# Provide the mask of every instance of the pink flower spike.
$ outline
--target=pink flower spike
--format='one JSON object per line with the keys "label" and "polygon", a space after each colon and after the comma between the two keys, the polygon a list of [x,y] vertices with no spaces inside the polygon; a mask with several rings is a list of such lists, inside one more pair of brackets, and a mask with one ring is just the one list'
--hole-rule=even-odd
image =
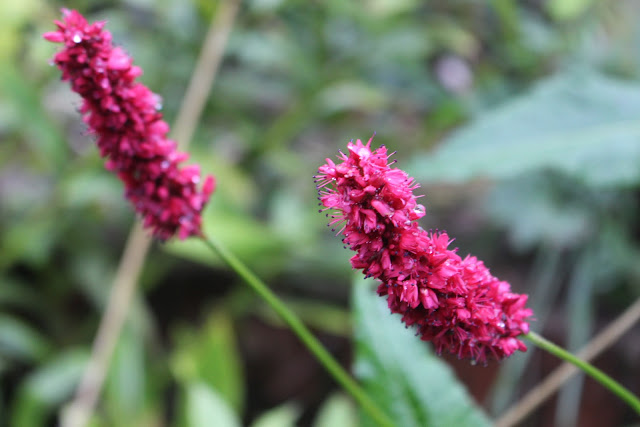
{"label": "pink flower spike", "polygon": [[426,232],[415,222],[425,214],[424,206],[417,204],[413,190],[419,187],[403,170],[390,167],[389,156],[384,146],[371,151],[371,139],[365,144],[358,140],[347,145],[348,155],[341,153],[338,165],[328,158],[326,164],[320,167],[316,180],[320,200],[325,209],[335,209],[331,226],[343,225],[341,232],[344,244],[357,253],[350,259],[354,269],[361,269],[366,276],[379,280],[378,294],[386,297],[391,312],[402,314],[402,322],[415,327],[423,340],[432,341],[438,354],[445,350],[460,357],[485,362],[491,358],[502,359],[518,351],[526,351],[526,345],[516,337],[529,332],[528,318],[534,313],[525,306],[528,296],[512,293],[509,284],[494,277],[480,260],[469,256],[463,260],[454,250],[448,249],[453,240],[444,232]]}
{"label": "pink flower spike", "polygon": [[201,235],[201,212],[215,188],[214,176],[207,176],[200,191],[197,186],[201,181],[199,166],[195,165],[180,168],[179,164],[187,159],[188,155],[177,151],[175,142],[167,138],[169,127],[158,110],[161,104],[161,98],[136,80],[143,73],[123,49],[113,46],[111,34],[104,29],[105,22],[88,23],[81,14],[74,10],[62,9],[63,20],[55,22],[59,30],[42,35],[47,41],[64,44],[62,49],[54,56],[54,62],[62,72],[62,80],[70,82],[72,89],[84,99],[80,110],[90,133],[95,135],[97,144],[107,169],[115,172],[125,185],[125,196],[142,217],[144,226],[150,229],[153,235],[160,240],[170,239],[177,234],[180,239]]}

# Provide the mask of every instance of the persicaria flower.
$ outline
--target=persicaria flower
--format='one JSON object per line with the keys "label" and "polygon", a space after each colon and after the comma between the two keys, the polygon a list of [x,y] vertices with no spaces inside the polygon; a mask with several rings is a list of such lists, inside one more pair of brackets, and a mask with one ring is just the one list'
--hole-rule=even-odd
{"label": "persicaria flower", "polygon": [[103,29],[106,22],[97,22],[90,24],[78,11],[63,9],[63,21],[54,21],[59,30],[42,35],[46,40],[63,44],[64,48],[55,55],[54,62],[62,72],[62,80],[69,80],[73,90],[83,98],[80,110],[91,134],[95,135],[101,155],[107,159],[106,167],[118,175],[125,185],[125,196],[143,218],[144,226],[151,229],[154,236],[162,240],[168,239],[177,234],[181,239],[201,234],[201,212],[215,188],[214,176],[207,176],[199,190],[198,185],[201,180],[199,166],[195,165],[179,167],[188,157],[187,153],[178,152],[176,142],[167,138],[169,127],[160,114],[161,98],[136,80],[142,73],[141,68],[133,65],[133,60],[121,48],[113,46],[111,33]]}
{"label": "persicaria flower", "polygon": [[511,292],[509,284],[492,276],[483,263],[473,256],[462,258],[449,246],[452,241],[445,232],[427,232],[415,221],[425,215],[425,208],[418,203],[413,192],[419,185],[403,171],[391,166],[385,146],[371,151],[371,138],[365,146],[360,140],[348,144],[348,154],[340,153],[340,164],[327,159],[316,177],[322,211],[332,210],[330,226],[340,226],[344,244],[357,253],[351,259],[352,266],[380,282],[377,291],[380,296],[386,296],[390,311],[402,314],[402,320],[406,325],[415,327],[422,339],[433,343],[437,352],[448,351],[461,357],[485,363],[490,357],[499,360],[509,356],[517,350],[526,351],[526,345],[516,337],[529,332],[528,318],[533,314],[531,309],[525,307],[527,296]]}

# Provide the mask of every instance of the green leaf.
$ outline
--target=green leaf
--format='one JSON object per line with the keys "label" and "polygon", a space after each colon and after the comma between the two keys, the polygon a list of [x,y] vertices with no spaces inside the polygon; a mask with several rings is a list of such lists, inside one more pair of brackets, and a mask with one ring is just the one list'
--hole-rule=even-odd
{"label": "green leaf", "polygon": [[378,89],[374,87],[368,86],[359,81],[341,81],[326,87],[318,94],[316,102],[318,103],[325,114],[333,114],[348,111],[356,111],[375,112],[385,107],[388,102],[388,97]]}
{"label": "green leaf", "polygon": [[[297,314],[304,323],[316,329],[339,336],[350,336],[352,329],[350,313],[345,309],[329,303],[315,300],[299,298],[283,298],[283,300],[289,308]],[[272,324],[282,327],[287,327],[283,320],[271,309],[266,305],[260,305],[258,309],[261,316]]]}
{"label": "green leaf", "polygon": [[286,403],[260,415],[251,425],[251,427],[292,427],[296,426],[296,421],[300,414],[300,410],[297,405],[290,403]]}
{"label": "green leaf", "polygon": [[574,181],[552,174],[533,173],[519,178],[502,182],[496,186],[489,194],[486,201],[486,209],[494,223],[507,227],[510,242],[517,251],[531,250],[540,243],[550,244],[555,247],[568,247],[578,245],[593,238],[593,233],[600,228],[597,224],[597,211],[592,203],[588,203],[583,199],[589,196],[588,188],[580,185]]}
{"label": "green leaf", "polygon": [[592,0],[548,0],[545,6],[550,15],[555,19],[561,21],[575,19],[587,10],[592,5]]}
{"label": "green leaf", "polygon": [[52,215],[48,217],[35,220],[28,217],[29,221],[18,223],[6,230],[0,237],[0,251],[3,255],[0,264],[1,267],[9,266],[18,260],[29,264],[35,267],[42,267],[48,260],[51,255],[52,248],[61,232],[60,224],[60,218],[56,218]]}
{"label": "green leaf", "polygon": [[[204,230],[208,235],[215,236],[219,240],[235,254],[252,268],[261,272],[278,270],[278,266],[283,262],[281,255],[285,248],[282,238],[275,234],[266,226],[245,214],[216,211],[212,205],[205,210],[203,216]],[[164,244],[162,248],[172,253],[203,264],[218,266],[222,265],[220,258],[209,249],[198,239],[187,239],[183,241],[174,239]]]}
{"label": "green leaf", "polygon": [[0,307],[13,306],[28,310],[39,306],[38,303],[39,294],[30,287],[22,280],[21,280],[6,276],[4,277],[0,277]]}
{"label": "green leaf", "polygon": [[495,179],[508,178],[530,171],[550,168],[572,175],[590,185],[602,187],[607,186],[633,185],[640,182],[640,118],[640,84],[610,78],[591,71],[570,71],[544,80],[530,92],[493,111],[484,114],[442,143],[432,155],[419,156],[410,162],[406,169],[420,181],[462,182],[478,177],[486,177]]}
{"label": "green leaf", "polygon": [[[405,328],[400,320],[400,316],[390,314],[385,299],[378,297],[371,286],[372,282],[359,279],[354,282],[354,305],[356,321],[356,356],[355,371],[357,376],[362,382],[366,390],[393,419],[402,420],[403,427],[432,427],[467,426],[472,427],[489,426],[490,422],[468,395],[445,362],[431,352],[427,345],[414,335],[413,331]],[[363,425],[374,425],[369,419],[364,418]]]}
{"label": "green leaf", "polygon": [[146,373],[144,343],[144,339],[138,331],[131,327],[125,327],[121,335],[109,369],[105,394],[105,404],[114,423],[118,425],[124,425],[140,418],[145,408],[145,397]]}
{"label": "green leaf", "polygon": [[176,350],[172,358],[172,367],[175,375],[184,383],[192,382],[197,380],[217,390],[220,395],[237,413],[241,413],[244,405],[244,381],[240,355],[237,346],[231,319],[225,312],[215,311],[200,330],[196,331],[189,329],[180,330],[176,335]]}
{"label": "green leaf", "polygon": [[50,349],[49,342],[44,336],[28,325],[17,319],[8,315],[0,315],[0,355],[23,360],[36,361],[41,359],[47,354]]}
{"label": "green leaf", "polygon": [[16,51],[22,48],[24,41],[24,32],[22,31],[25,25],[33,25],[34,15],[40,13],[45,9],[47,5],[39,0],[26,0],[18,2],[2,2],[0,5],[0,63],[14,62]]}
{"label": "green leaf", "polygon": [[313,425],[315,427],[332,427],[336,426],[347,427],[354,427],[358,426],[357,413],[354,405],[349,397],[342,393],[334,393],[326,400],[320,409]]}
{"label": "green leaf", "polygon": [[185,407],[184,420],[185,418],[185,427],[199,427],[213,425],[220,427],[240,427],[241,423],[236,415],[221,396],[216,391],[205,384],[197,381],[186,386]]}
{"label": "green leaf", "polygon": [[40,95],[32,83],[25,77],[24,73],[8,63],[0,64],[0,95],[9,99],[18,119],[14,125],[24,131],[26,138],[26,142],[33,152],[33,157],[37,159],[40,165],[48,171],[57,172],[63,168],[61,166],[65,158],[68,144],[65,144],[64,139],[56,124],[49,118],[43,108]]}
{"label": "green leaf", "polygon": [[41,366],[34,372],[28,376],[19,389],[11,411],[11,425],[17,427],[26,427],[46,425],[45,421],[53,408],[60,405],[69,398],[75,386],[79,380],[88,358],[87,352],[72,350],[61,353],[54,359]]}

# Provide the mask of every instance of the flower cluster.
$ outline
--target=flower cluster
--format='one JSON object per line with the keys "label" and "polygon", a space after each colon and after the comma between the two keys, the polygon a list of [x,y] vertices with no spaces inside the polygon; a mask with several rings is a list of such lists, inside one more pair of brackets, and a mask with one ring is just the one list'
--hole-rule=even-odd
{"label": "flower cluster", "polygon": [[169,127],[158,110],[161,105],[160,97],[135,80],[143,73],[140,68],[132,64],[132,59],[120,47],[113,47],[111,33],[103,29],[105,22],[88,23],[78,11],[63,9],[63,20],[55,22],[59,30],[43,34],[46,40],[64,44],[64,48],[55,55],[54,62],[62,70],[62,79],[70,81],[72,89],[84,99],[80,110],[91,134],[95,134],[102,157],[107,158],[106,167],[117,174],[125,185],[125,196],[133,205],[155,237],[165,241],[177,234],[181,239],[201,233],[201,212],[216,184],[212,175],[205,179],[200,191],[197,186],[201,179],[198,165],[179,167],[189,156],[177,151],[175,142],[167,138]]}
{"label": "flower cluster", "polygon": [[384,146],[372,151],[371,140],[365,145],[358,140],[348,144],[348,155],[341,152],[339,165],[327,158],[327,163],[320,167],[316,179],[322,211],[334,210],[329,226],[342,225],[343,242],[357,253],[351,259],[352,268],[363,270],[364,274],[380,281],[377,293],[386,297],[391,312],[402,314],[402,320],[408,325],[414,325],[423,340],[432,341],[438,353],[446,350],[461,357],[485,363],[490,357],[499,360],[509,356],[517,350],[526,351],[526,345],[516,337],[529,331],[527,319],[533,312],[525,307],[527,296],[511,292],[509,284],[494,277],[478,258],[468,256],[463,259],[453,250],[448,248],[452,240],[445,232],[426,232],[415,221],[425,215],[425,208],[417,202],[413,192],[418,186],[404,171],[390,167],[389,156]]}

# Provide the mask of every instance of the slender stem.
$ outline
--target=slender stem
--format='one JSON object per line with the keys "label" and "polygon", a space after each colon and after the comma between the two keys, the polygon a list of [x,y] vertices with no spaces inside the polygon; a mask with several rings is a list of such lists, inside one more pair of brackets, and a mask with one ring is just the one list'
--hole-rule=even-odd
{"label": "slender stem", "polygon": [[151,239],[144,231],[140,223],[136,221],[128,238],[122,257],[112,284],[112,288],[95,337],[93,343],[92,352],[76,390],[72,401],[62,410],[60,423],[61,427],[81,427],[87,424],[97,403],[108,369],[109,365],[128,313],[130,305],[133,299],[138,278],[142,269],[143,263],[151,243]]}
{"label": "slender stem", "polygon": [[635,410],[640,415],[640,399],[619,383],[594,366],[547,340],[533,331],[524,336],[539,347],[560,358],[573,364],[582,370],[619,397]]}
{"label": "slender stem", "polygon": [[203,236],[203,240],[208,247],[222,258],[285,322],[330,374],[362,407],[380,426],[391,427],[396,425],[364,391],[342,367],[305,326],[296,314],[292,311],[274,294],[266,284],[262,281],[232,253],[225,248],[219,241],[207,236]]}
{"label": "slender stem", "polygon": [[218,9],[214,15],[202,47],[201,52],[195,67],[176,117],[171,136],[178,142],[178,149],[186,150],[196,129],[223,58],[226,45],[232,30],[241,0],[225,0],[219,3]]}

